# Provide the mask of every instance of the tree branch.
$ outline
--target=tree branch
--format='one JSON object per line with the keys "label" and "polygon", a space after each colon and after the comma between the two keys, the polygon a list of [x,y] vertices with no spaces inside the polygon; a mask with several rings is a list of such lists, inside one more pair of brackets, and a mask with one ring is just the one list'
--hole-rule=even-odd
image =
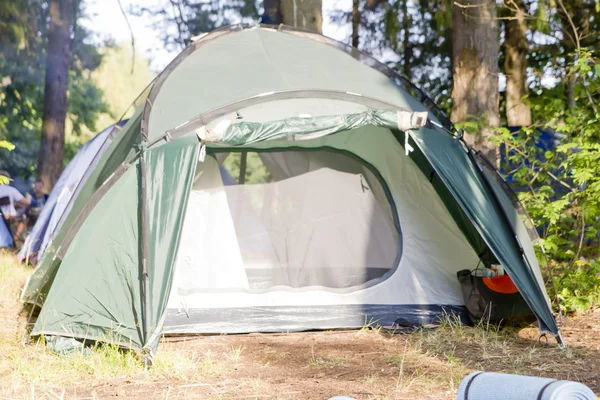
{"label": "tree branch", "polygon": [[135,39],[134,34],[127,15],[122,5],[121,0],[117,0],[120,10],[126,21],[129,30],[131,35],[132,56],[131,73],[129,74],[133,75],[134,71],[135,61],[135,56],[136,52],[135,45]]}
{"label": "tree branch", "polygon": [[[581,46],[578,31],[570,15],[563,4],[562,0],[556,0],[562,9],[571,26],[573,30],[575,42],[577,47],[577,56],[579,59],[581,52]],[[598,113],[596,106],[589,90],[586,84],[585,77],[581,76],[583,86],[589,101],[594,113]]]}
{"label": "tree branch", "polygon": [[558,3],[561,7],[571,26],[573,30],[575,42],[576,42],[578,56],[580,54],[581,50],[578,32],[569,13],[567,11],[562,1],[563,0],[557,0]]}

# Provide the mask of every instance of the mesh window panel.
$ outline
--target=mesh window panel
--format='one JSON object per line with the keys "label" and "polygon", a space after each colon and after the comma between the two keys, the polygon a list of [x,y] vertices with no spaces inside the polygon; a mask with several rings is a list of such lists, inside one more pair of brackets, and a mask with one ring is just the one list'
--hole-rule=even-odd
{"label": "mesh window panel", "polygon": [[401,246],[395,210],[391,207],[387,187],[368,167],[352,156],[328,150],[211,153],[199,164],[190,197],[180,245],[178,266],[188,278],[181,290],[187,293],[218,290],[238,290],[267,291],[271,289],[315,287],[334,288],[360,287],[370,281],[383,278],[397,265]]}

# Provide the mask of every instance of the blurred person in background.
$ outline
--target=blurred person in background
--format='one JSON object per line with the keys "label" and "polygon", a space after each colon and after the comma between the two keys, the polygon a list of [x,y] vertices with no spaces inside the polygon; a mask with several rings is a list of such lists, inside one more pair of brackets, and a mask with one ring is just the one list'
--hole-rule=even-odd
{"label": "blurred person in background", "polygon": [[[29,197],[24,196],[14,187],[7,185],[0,185],[0,210],[5,221],[10,230],[13,235],[14,242],[17,247],[23,242],[22,235],[25,229],[25,210],[30,205],[30,201]],[[0,171],[0,175],[5,177],[10,181],[12,179],[9,173],[5,171]]]}
{"label": "blurred person in background", "polygon": [[34,225],[49,197],[44,191],[44,184],[42,180],[38,178],[35,182],[33,186],[33,190],[27,193],[26,195],[30,201],[30,205],[28,209],[27,208],[28,225],[32,226]]}

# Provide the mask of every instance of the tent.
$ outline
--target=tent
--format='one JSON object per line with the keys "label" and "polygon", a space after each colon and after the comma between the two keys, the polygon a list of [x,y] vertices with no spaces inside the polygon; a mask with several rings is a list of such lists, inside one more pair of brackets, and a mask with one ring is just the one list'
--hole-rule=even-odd
{"label": "tent", "polygon": [[86,179],[85,173],[92,168],[110,144],[119,127],[126,123],[126,119],[101,131],[83,146],[69,163],[54,186],[44,207],[18,255],[20,261],[30,261],[36,264],[52,241],[54,232],[61,226],[62,217],[69,212],[73,195]]}
{"label": "tent", "polygon": [[440,110],[423,93],[383,65],[352,48],[322,36],[284,26],[237,26],[218,29],[195,40],[157,77],[139,99],[135,115],[125,124],[96,165],[92,168],[55,238],[25,287],[21,300],[42,307],[30,335],[54,335],[111,342],[138,351],[150,363],[162,334],[273,332],[362,327],[367,323],[390,325],[399,320],[416,325],[430,323],[449,313],[464,315],[465,307],[456,271],[501,263],[538,319],[540,331],[554,335],[562,343],[527,229],[493,169],[486,168],[479,155],[468,147]]}

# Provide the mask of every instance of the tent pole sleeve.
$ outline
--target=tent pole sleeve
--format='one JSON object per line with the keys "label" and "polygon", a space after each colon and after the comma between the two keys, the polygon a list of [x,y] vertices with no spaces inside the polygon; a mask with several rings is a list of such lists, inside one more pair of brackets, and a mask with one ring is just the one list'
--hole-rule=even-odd
{"label": "tent pole sleeve", "polygon": [[[147,214],[146,210],[147,196],[146,168],[145,155],[143,149],[140,155],[140,172],[141,194],[140,199],[141,245],[142,249],[141,266],[142,294],[142,332],[144,345],[147,345],[148,331],[148,323],[149,295],[148,282],[149,272],[148,268],[149,256],[148,239]],[[145,361],[147,365],[151,362],[151,354]]]}

